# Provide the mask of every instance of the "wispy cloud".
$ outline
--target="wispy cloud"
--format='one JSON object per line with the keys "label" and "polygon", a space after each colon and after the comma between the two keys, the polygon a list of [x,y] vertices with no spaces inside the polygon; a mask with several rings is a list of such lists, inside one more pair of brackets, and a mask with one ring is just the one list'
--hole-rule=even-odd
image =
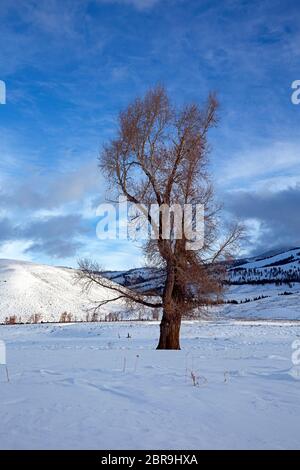
{"label": "wispy cloud", "polygon": [[51,217],[34,219],[30,221],[13,221],[7,218],[0,219],[0,244],[6,244],[12,241],[23,241],[25,245],[24,253],[33,253],[46,254],[55,258],[68,258],[76,255],[77,251],[82,245],[78,238],[81,235],[85,235],[92,229],[84,223],[81,216],[73,214],[65,216],[55,216]]}
{"label": "wispy cloud", "polygon": [[262,252],[269,249],[281,247],[289,247],[300,246],[300,220],[299,216],[300,198],[300,183],[294,187],[275,192],[266,190],[257,192],[242,191],[238,191],[232,194],[228,200],[227,208],[236,217],[244,221],[249,221],[259,229],[254,231],[254,241],[252,238],[252,250],[257,253]]}
{"label": "wispy cloud", "polygon": [[223,163],[220,169],[223,184],[226,188],[235,185],[242,188],[245,184],[249,187],[254,188],[264,185],[268,188],[271,184],[276,191],[276,182],[283,184],[284,174],[289,185],[291,176],[295,183],[295,179],[300,182],[300,164],[299,153],[300,141],[291,140],[289,141],[279,141],[271,142],[267,146],[264,142],[259,146],[253,146],[246,149],[241,146],[240,151]]}
{"label": "wispy cloud", "polygon": [[112,3],[123,5],[130,5],[135,7],[136,9],[141,11],[150,9],[151,7],[163,0],[96,0],[100,3],[109,3],[114,4]]}
{"label": "wispy cloud", "polygon": [[[101,182],[101,175],[97,167],[96,157],[74,169],[50,171],[46,172],[38,169],[29,178],[26,173],[19,177],[17,183],[12,181],[13,177],[11,176],[2,181],[0,196],[0,205],[3,209],[14,210],[19,209],[23,211],[27,211],[48,210],[61,208],[67,204],[75,203],[78,208],[89,194],[94,194],[97,190],[101,194],[103,187],[103,182]],[[104,193],[102,193],[102,200],[104,197]]]}

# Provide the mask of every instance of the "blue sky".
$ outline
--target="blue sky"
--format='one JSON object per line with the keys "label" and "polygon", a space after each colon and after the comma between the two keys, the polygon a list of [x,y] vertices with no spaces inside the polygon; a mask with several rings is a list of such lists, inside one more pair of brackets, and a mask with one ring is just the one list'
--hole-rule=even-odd
{"label": "blue sky", "polygon": [[95,258],[107,268],[126,268],[141,265],[143,261],[138,245],[132,242],[97,241],[95,206],[109,194],[105,181],[97,168],[97,158],[102,144],[114,134],[117,112],[131,100],[154,84],[163,82],[174,102],[203,101],[210,90],[216,90],[221,103],[219,127],[211,133],[212,153],[212,169],[219,199],[223,202],[227,216],[244,220],[249,229],[249,241],[246,248],[249,253],[281,246],[300,245],[300,219],[298,215],[300,199],[300,171],[299,142],[300,107],[291,103],[291,83],[300,78],[300,7],[298,1],[271,1],[131,0],[0,0],[0,79],[5,81],[7,89],[7,105],[0,105],[0,257],[24,259],[40,262],[75,266],[78,258],[86,256]]}

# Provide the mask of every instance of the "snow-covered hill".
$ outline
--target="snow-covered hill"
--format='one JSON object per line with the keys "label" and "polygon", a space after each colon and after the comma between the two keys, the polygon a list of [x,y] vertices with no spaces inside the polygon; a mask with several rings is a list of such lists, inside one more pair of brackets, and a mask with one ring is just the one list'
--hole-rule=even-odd
{"label": "snow-covered hill", "polygon": [[[29,322],[85,321],[92,319],[93,311],[96,302],[109,299],[114,295],[110,290],[99,286],[92,288],[88,294],[83,292],[80,285],[75,282],[75,270],[67,268],[41,265],[27,262],[8,260],[0,260],[0,323]],[[300,247],[281,252],[269,253],[259,257],[238,260],[228,265],[228,284],[225,295],[225,304],[212,309],[207,313],[227,318],[282,319],[300,320]],[[160,290],[163,284],[164,274],[162,270],[150,268],[140,268],[127,271],[109,271],[104,274],[114,282],[142,291],[154,292]],[[128,312],[124,304],[117,302],[105,305],[93,320],[114,319],[137,319],[137,312]],[[143,318],[152,319],[152,310],[143,313]]]}
{"label": "snow-covered hill", "polygon": [[[294,248],[283,251],[279,251],[269,252],[257,257],[239,259],[225,263],[227,268],[229,285],[242,284],[281,284],[300,283],[300,248]],[[163,270],[148,267],[132,269],[127,271],[108,271],[103,274],[109,278],[122,285],[131,287],[141,292],[161,291],[163,286],[164,276]]]}
{"label": "snow-covered hill", "polygon": [[259,319],[268,320],[300,320],[300,284],[298,283],[276,285],[275,283],[259,284],[249,284],[228,285],[225,291],[225,301],[226,303],[213,308],[213,311],[217,312],[216,316],[220,318]]}
{"label": "snow-covered hill", "polygon": [[[208,312],[212,316],[216,315],[221,317],[230,318],[265,319],[281,319],[300,320],[300,247],[291,249],[271,251],[256,257],[241,259],[226,263],[228,276],[224,300],[225,304],[214,308]],[[135,289],[139,291],[161,291],[164,278],[164,271],[151,268],[140,268],[127,271],[104,273],[111,279],[121,284]]]}
{"label": "snow-covered hill", "polygon": [[106,277],[123,286],[129,287],[139,292],[152,292],[156,293],[158,292],[162,292],[165,277],[164,270],[150,267],[144,267],[142,268],[136,268],[126,271],[106,271],[103,273]]}
{"label": "snow-covered hill", "polygon": [[[95,287],[88,293],[83,293],[80,285],[75,282],[75,270],[67,268],[40,265],[22,261],[0,260],[0,323],[9,322],[37,322],[86,320],[92,317],[92,309],[96,302],[112,297],[111,291],[100,287]],[[124,311],[124,306],[119,302],[103,307],[100,318],[104,318]]]}
{"label": "snow-covered hill", "polygon": [[235,262],[233,266],[229,267],[228,271],[229,281],[232,284],[237,283],[241,284],[253,282],[254,283],[285,283],[300,282],[300,248],[294,248],[281,252],[276,252],[272,254],[268,254],[245,260],[239,260]]}

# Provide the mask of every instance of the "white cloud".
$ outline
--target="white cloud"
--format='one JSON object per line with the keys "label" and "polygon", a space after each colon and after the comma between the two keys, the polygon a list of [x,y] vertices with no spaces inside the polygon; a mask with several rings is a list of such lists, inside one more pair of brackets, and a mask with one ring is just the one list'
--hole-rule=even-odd
{"label": "white cloud", "polygon": [[13,240],[15,241],[11,241],[7,242],[0,246],[0,258],[9,259],[13,259],[27,261],[31,261],[32,257],[30,254],[25,253],[26,249],[30,247],[32,242],[27,240],[28,241],[22,240]]}
{"label": "white cloud", "polygon": [[97,0],[101,3],[116,3],[120,4],[131,5],[141,11],[146,10],[151,8],[161,0]]}
{"label": "white cloud", "polygon": [[283,173],[289,186],[291,181],[290,177],[292,177],[294,184],[300,180],[295,177],[295,173],[299,174],[300,165],[299,154],[300,142],[277,141],[269,145],[242,151],[226,161],[219,171],[223,182],[223,186],[229,186],[233,183],[242,186],[245,180],[247,183],[247,187],[252,189],[264,186],[272,186],[273,191],[285,187],[284,181],[281,177]]}

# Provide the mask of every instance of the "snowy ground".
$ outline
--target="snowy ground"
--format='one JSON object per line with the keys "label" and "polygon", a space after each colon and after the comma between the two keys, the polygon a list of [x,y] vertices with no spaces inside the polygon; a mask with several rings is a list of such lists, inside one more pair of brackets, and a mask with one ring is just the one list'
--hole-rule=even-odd
{"label": "snowy ground", "polygon": [[[0,449],[176,449],[299,448],[300,410],[300,373],[291,362],[292,342],[300,336],[300,325],[292,322],[250,322],[224,321],[201,323],[193,322],[185,323],[182,328],[182,351],[154,351],[158,335],[158,325],[153,323],[111,323],[93,324],[0,326],[0,336],[7,344],[10,383],[6,383],[5,370],[0,370]],[[193,387],[191,371],[195,374],[197,385]]]}
{"label": "snowy ground", "polygon": [[[225,318],[253,319],[284,320],[300,320],[300,283],[295,283],[290,286],[285,284],[280,286],[275,284],[257,285],[246,284],[244,285],[233,285],[228,288],[225,294],[225,300],[235,300],[239,302],[244,302],[247,298],[251,302],[241,303],[237,305],[231,304],[226,304],[213,310],[209,313],[217,312],[220,317]],[[265,297],[258,300],[252,300],[259,297]]]}

